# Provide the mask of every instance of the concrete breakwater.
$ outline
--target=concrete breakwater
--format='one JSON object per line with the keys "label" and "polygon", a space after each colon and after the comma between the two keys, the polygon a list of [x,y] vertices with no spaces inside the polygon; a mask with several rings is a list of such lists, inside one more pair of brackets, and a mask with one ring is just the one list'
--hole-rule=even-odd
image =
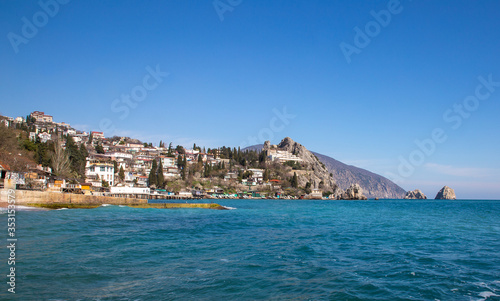
{"label": "concrete breakwater", "polygon": [[[95,208],[104,204],[117,205],[122,205],[137,208],[196,208],[219,209],[224,209],[224,207],[217,204],[203,203],[148,203],[147,199],[101,196],[51,192],[20,190],[15,190],[15,205],[39,207],[54,209],[65,208]],[[6,197],[8,193],[7,189],[2,189],[2,203],[7,203]]]}

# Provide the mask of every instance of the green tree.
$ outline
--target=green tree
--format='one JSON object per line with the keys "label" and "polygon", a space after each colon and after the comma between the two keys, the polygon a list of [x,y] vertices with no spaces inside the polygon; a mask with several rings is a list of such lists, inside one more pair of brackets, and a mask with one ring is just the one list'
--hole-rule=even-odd
{"label": "green tree", "polygon": [[172,149],[172,141],[169,145],[168,151],[167,154],[168,157],[172,157],[173,156]]}
{"label": "green tree", "polygon": [[212,170],[211,165],[207,163],[206,165],[205,163],[204,176],[206,178],[207,178],[211,176],[211,172]]}
{"label": "green tree", "polygon": [[312,186],[311,182],[307,182],[304,190],[305,190],[306,193],[309,194],[312,192],[311,187]]}
{"label": "green tree", "polygon": [[263,177],[263,181],[266,182],[269,180],[269,171],[267,168],[264,170]]}
{"label": "green tree", "polygon": [[296,172],[294,172],[294,174],[292,178],[290,184],[291,182],[291,186],[294,188],[297,188],[298,186],[298,178]]}
{"label": "green tree", "polygon": [[164,181],[163,167],[161,159],[160,159],[158,168],[157,173],[157,187],[159,188],[163,188],[165,180]]}
{"label": "green tree", "polygon": [[30,151],[35,151],[37,146],[36,145],[34,142],[28,139],[25,139],[22,144],[22,147],[27,150]]}
{"label": "green tree", "polygon": [[81,149],[77,146],[72,137],[68,135],[67,137],[66,135],[66,150],[69,156],[72,171],[76,174],[78,178],[83,178],[85,175],[85,168],[86,158],[85,154],[81,152]]}
{"label": "green tree", "polygon": [[178,155],[177,160],[177,166],[180,170],[182,168],[183,164],[182,156],[180,155]]}
{"label": "green tree", "polygon": [[150,171],[148,181],[149,179],[149,186],[153,186],[154,184],[156,187],[157,181],[157,171],[158,167],[156,159],[154,159],[152,163],[152,167]]}
{"label": "green tree", "polygon": [[267,155],[267,151],[261,151],[259,154],[259,163],[265,163]]}
{"label": "green tree", "polygon": [[123,167],[124,166],[120,166],[119,173],[120,174],[118,174],[121,181],[123,182],[125,178],[125,173]]}
{"label": "green tree", "polygon": [[95,147],[95,151],[99,154],[104,154],[105,152],[101,144],[102,143],[98,143]]}
{"label": "green tree", "polygon": [[186,156],[184,156],[183,164],[182,162],[183,168],[181,174],[182,180],[185,180],[186,179],[186,175],[187,161]]}
{"label": "green tree", "polygon": [[35,161],[45,167],[50,165],[49,143],[37,143],[37,146],[36,151],[34,157]]}
{"label": "green tree", "polygon": [[80,146],[80,153],[83,158],[87,158],[89,154],[88,153],[87,149],[83,143]]}
{"label": "green tree", "polygon": [[178,153],[179,154],[185,154],[185,150],[183,146],[177,145],[176,150]]}

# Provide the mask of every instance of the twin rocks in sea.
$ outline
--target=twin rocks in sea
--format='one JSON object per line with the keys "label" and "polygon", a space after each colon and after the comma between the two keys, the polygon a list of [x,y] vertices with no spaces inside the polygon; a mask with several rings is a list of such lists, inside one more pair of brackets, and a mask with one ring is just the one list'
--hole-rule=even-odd
{"label": "twin rocks in sea", "polygon": [[[437,194],[435,198],[437,200],[442,200],[440,199],[449,200],[456,200],[456,196],[454,190],[448,186],[444,186]],[[417,189],[412,191],[408,191],[405,196],[404,199],[427,199],[427,197],[419,190]]]}
{"label": "twin rocks in sea", "polygon": [[404,199],[427,199],[426,195],[418,189],[416,189],[412,191],[408,191],[405,196]]}

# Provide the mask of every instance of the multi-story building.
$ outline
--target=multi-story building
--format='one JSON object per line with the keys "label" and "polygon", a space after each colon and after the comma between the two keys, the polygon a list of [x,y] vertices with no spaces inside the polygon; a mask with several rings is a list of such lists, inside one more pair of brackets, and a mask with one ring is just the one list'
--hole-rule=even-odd
{"label": "multi-story building", "polygon": [[95,139],[103,139],[105,138],[103,132],[100,132],[92,131],[91,134],[94,140]]}
{"label": "multi-story building", "polygon": [[51,123],[53,122],[53,118],[51,115],[47,115],[43,112],[37,111],[35,111],[30,114],[30,116],[33,118],[38,122],[47,122]]}
{"label": "multi-story building", "polygon": [[288,161],[292,161],[299,162],[303,161],[302,159],[291,153],[285,150],[270,149],[269,151],[268,149],[268,157],[273,161],[281,162],[282,163]]}
{"label": "multi-story building", "polygon": [[86,182],[91,182],[95,186],[100,186],[102,179],[108,182],[110,186],[114,185],[115,181],[114,180],[114,164],[110,162],[94,160],[88,160],[86,164],[85,170],[85,174],[87,179]]}

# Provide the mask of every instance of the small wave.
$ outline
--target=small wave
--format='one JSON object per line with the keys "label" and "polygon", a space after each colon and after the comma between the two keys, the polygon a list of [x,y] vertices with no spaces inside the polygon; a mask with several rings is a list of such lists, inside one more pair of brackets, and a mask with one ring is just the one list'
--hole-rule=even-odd
{"label": "small wave", "polygon": [[61,208],[59,209],[55,209],[58,210],[68,210],[68,208]]}
{"label": "small wave", "polygon": [[113,206],[110,204],[103,204],[100,206],[104,207]]}
{"label": "small wave", "polygon": [[494,293],[489,291],[485,291],[480,293],[479,292],[479,296],[483,298],[485,298],[481,300],[485,300],[489,298],[490,297],[500,297],[500,295]]}
{"label": "small wave", "polygon": [[16,209],[19,210],[41,210],[42,208],[35,207],[25,206],[16,206]]}
{"label": "small wave", "polygon": [[226,206],[221,206],[228,210],[235,210],[238,208]]}
{"label": "small wave", "polygon": [[[34,207],[18,205],[15,205],[15,210],[18,211],[33,211],[48,210],[44,208]],[[8,208],[0,208],[0,213],[7,213]]]}

